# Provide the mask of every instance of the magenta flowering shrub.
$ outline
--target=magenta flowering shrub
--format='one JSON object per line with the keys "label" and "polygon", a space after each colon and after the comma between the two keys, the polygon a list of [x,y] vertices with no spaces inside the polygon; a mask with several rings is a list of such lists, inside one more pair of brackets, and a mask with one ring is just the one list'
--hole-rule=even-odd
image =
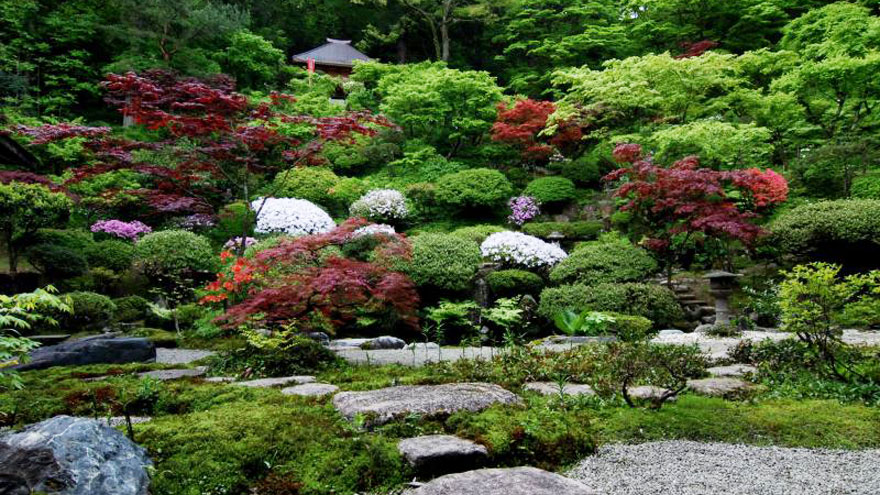
{"label": "magenta flowering shrub", "polygon": [[114,219],[110,220],[102,220],[93,224],[90,229],[92,233],[104,233],[121,238],[134,241],[141,235],[147,234],[152,232],[152,228],[145,224],[139,221],[126,222],[119,220]]}
{"label": "magenta flowering shrub", "polygon": [[258,243],[257,239],[253,237],[235,237],[228,240],[224,245],[224,250],[236,250],[243,244],[245,249],[254,245]]}
{"label": "magenta flowering shrub", "polygon": [[510,222],[518,226],[522,226],[526,222],[534,218],[540,214],[539,205],[538,201],[534,197],[528,196],[519,196],[510,199],[508,205],[511,209],[511,215],[507,218]]}

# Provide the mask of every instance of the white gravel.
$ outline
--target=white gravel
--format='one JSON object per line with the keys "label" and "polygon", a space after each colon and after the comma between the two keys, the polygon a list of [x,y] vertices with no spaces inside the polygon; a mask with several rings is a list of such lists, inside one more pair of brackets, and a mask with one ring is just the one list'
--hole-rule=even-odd
{"label": "white gravel", "polygon": [[[696,344],[713,358],[728,358],[728,352],[739,342],[743,340],[750,340],[756,342],[767,340],[779,341],[788,338],[794,338],[793,334],[782,332],[750,331],[744,331],[741,336],[725,338],[715,337],[702,333],[687,333],[654,337],[651,342],[673,344]],[[844,342],[855,345],[867,345],[880,346],[880,332],[872,331],[844,330],[842,338]]]}
{"label": "white gravel", "polygon": [[685,441],[666,441],[633,445],[611,445],[600,448],[599,453],[584,460],[569,472],[568,476],[583,482],[600,493],[611,495],[705,495],[716,494],[739,495],[857,495],[880,494],[880,450],[867,450],[857,451],[747,446],[742,445]]}

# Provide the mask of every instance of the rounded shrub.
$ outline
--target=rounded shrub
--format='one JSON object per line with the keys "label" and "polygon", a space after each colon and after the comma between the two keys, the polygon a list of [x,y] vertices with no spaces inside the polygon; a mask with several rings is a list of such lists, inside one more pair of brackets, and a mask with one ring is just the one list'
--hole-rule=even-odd
{"label": "rounded shrub", "polygon": [[412,241],[412,259],[406,271],[417,285],[421,287],[430,287],[447,290],[463,290],[468,288],[481,263],[480,247],[474,242],[449,234],[427,233],[416,236]]}
{"label": "rounded shrub", "polygon": [[350,205],[366,193],[369,188],[360,178],[343,177],[330,189],[329,194],[335,212],[341,213],[342,215],[346,214]]}
{"label": "rounded shrub", "polygon": [[851,187],[851,195],[856,198],[865,199],[871,199],[880,200],[880,173],[876,172],[872,172],[867,174],[856,177],[853,181]]}
{"label": "rounded shrub", "polygon": [[116,307],[114,315],[114,320],[121,322],[132,322],[142,320],[146,317],[149,302],[145,298],[138,296],[128,296],[112,299]]}
{"label": "rounded shrub", "polygon": [[391,223],[404,220],[408,217],[409,213],[406,203],[406,199],[401,192],[394,189],[373,189],[351,204],[350,211],[351,216],[362,217],[375,222],[387,222]]}
{"label": "rounded shrub", "polygon": [[512,186],[506,177],[497,170],[485,168],[465,170],[451,174],[445,175],[437,181],[437,199],[441,202],[457,208],[482,207],[495,207],[504,204],[512,194]]}
{"label": "rounded shrub", "polygon": [[30,264],[40,272],[53,279],[61,279],[79,276],[88,271],[89,267],[86,257],[81,252],[62,245],[47,244],[43,243],[31,247],[27,252],[27,257]]}
{"label": "rounded shrub", "polygon": [[597,157],[593,154],[586,154],[576,159],[561,164],[560,168],[563,176],[577,184],[585,185],[598,184],[602,176]]}
{"label": "rounded shrub", "polygon": [[363,155],[364,146],[348,143],[330,142],[323,147],[321,154],[335,171],[356,171],[362,169],[367,165],[369,160]]}
{"label": "rounded shrub", "polygon": [[570,179],[555,176],[553,177],[545,177],[534,179],[528,184],[523,192],[523,195],[533,197],[544,205],[569,201],[575,198],[576,192],[575,185]]}
{"label": "rounded shrub", "polygon": [[292,170],[282,172],[277,175],[274,181],[275,191],[273,195],[303,199],[326,206],[330,205],[330,192],[338,183],[340,179],[333,171],[325,167],[299,167]]}
{"label": "rounded shrub", "polygon": [[39,229],[31,240],[31,245],[46,244],[61,247],[84,254],[87,247],[91,246],[94,242],[92,233],[85,230],[49,229]]}
{"label": "rounded shrub", "polygon": [[209,242],[206,238],[188,231],[176,230],[153,232],[139,240],[135,247],[135,263],[148,277],[184,276],[194,273],[213,271],[216,267],[216,258]]}
{"label": "rounded shrub", "polygon": [[538,313],[547,318],[551,318],[560,311],[567,309],[578,311],[588,309],[597,311],[614,312],[648,318],[657,327],[667,327],[683,318],[683,312],[673,292],[666,288],[658,285],[638,283],[606,283],[593,286],[578,284],[564,285],[545,289],[541,292]]}
{"label": "rounded shrub", "polygon": [[473,225],[475,226],[462,227],[455,230],[450,234],[473,241],[479,244],[483,242],[489,235],[507,230],[501,226],[491,225]]}
{"label": "rounded shrub", "polygon": [[811,257],[826,261],[838,261],[848,265],[857,264],[876,265],[876,251],[880,242],[880,200],[864,199],[855,200],[835,200],[801,205],[781,214],[769,227],[773,234],[770,242],[785,253]]}
{"label": "rounded shrub", "polygon": [[648,252],[631,244],[626,238],[618,235],[605,235],[597,241],[580,244],[571,252],[569,256],[554,267],[550,274],[550,280],[556,284],[577,283],[592,285],[603,283],[641,281],[657,270],[657,263]]}
{"label": "rounded shrub", "polygon": [[539,294],[544,285],[543,279],[537,274],[525,270],[513,269],[490,272],[486,279],[489,287],[494,295],[501,297],[509,297],[522,294],[526,294],[535,295]]}
{"label": "rounded shrub", "polygon": [[62,316],[60,323],[67,327],[66,330],[72,331],[95,330],[103,328],[112,318],[116,310],[116,306],[109,297],[92,292],[78,291],[65,294],[71,301],[72,313]]}
{"label": "rounded shrub", "polygon": [[122,272],[131,267],[134,258],[135,248],[131,242],[120,240],[111,239],[97,242],[86,249],[85,253],[89,263],[93,267],[101,267],[109,269],[116,272]]}
{"label": "rounded shrub", "polygon": [[607,314],[614,318],[614,322],[609,324],[610,331],[622,341],[627,342],[631,342],[644,340],[652,336],[655,332],[651,321],[643,316],[634,316],[611,312]]}

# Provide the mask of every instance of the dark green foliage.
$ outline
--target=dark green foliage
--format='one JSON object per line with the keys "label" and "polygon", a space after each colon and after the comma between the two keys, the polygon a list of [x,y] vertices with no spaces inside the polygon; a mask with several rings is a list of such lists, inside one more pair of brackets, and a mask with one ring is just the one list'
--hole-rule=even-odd
{"label": "dark green foliage", "polygon": [[280,172],[275,178],[272,188],[272,195],[276,197],[290,197],[304,199],[325,206],[330,204],[330,192],[338,183],[340,179],[333,171],[325,167],[299,167],[292,170]]}
{"label": "dark green foliage", "polygon": [[86,249],[94,244],[92,233],[85,230],[49,229],[40,229],[32,236],[32,242],[34,245],[41,244],[47,244],[64,248],[81,253],[85,253]]}
{"label": "dark green foliage", "polygon": [[591,185],[598,184],[602,176],[599,166],[597,157],[593,153],[583,155],[580,157],[570,161],[563,162],[555,168],[560,169],[563,176],[577,184],[582,185]]}
{"label": "dark green foliage", "polygon": [[550,274],[551,281],[557,284],[570,283],[579,283],[589,285],[601,283],[632,282],[643,280],[657,271],[657,263],[649,253],[638,247],[634,246],[624,237],[613,235],[605,235],[600,240],[578,245],[569,256],[554,267]]}
{"label": "dark green foliage", "polygon": [[562,233],[566,238],[587,240],[595,238],[603,228],[602,223],[597,221],[576,221],[572,222],[537,222],[527,223],[522,227],[522,231],[527,234],[539,237],[545,238],[554,232]]}
{"label": "dark green foliage", "polygon": [[441,202],[458,209],[475,208],[487,208],[498,207],[508,200],[512,193],[512,186],[505,176],[499,171],[485,168],[477,168],[463,171],[441,177],[437,183],[437,198]]}
{"label": "dark green foliage", "polygon": [[62,279],[79,276],[88,271],[89,266],[86,258],[81,251],[71,249],[62,245],[44,244],[38,244],[28,249],[27,254],[27,258],[31,265],[39,271],[52,279]]}
{"label": "dark green foliage", "polygon": [[447,290],[463,290],[468,288],[481,263],[481,257],[479,246],[474,242],[449,234],[427,233],[416,236],[412,241],[412,260],[407,266],[406,271],[415,283],[421,287],[429,287]]}
{"label": "dark green foliage", "polygon": [[250,345],[219,354],[211,358],[211,369],[219,374],[236,375],[247,372],[257,376],[268,377],[312,374],[331,365],[339,362],[339,358],[326,347],[314,340],[306,337],[296,336],[280,347],[263,349]]}
{"label": "dark green foliage", "polygon": [[536,274],[529,271],[514,269],[490,272],[486,279],[492,293],[499,297],[510,297],[515,295],[526,294],[537,295],[544,286],[544,282],[542,278]]}
{"label": "dark green foliage", "polygon": [[116,272],[122,272],[128,270],[131,266],[134,258],[135,248],[133,244],[127,241],[110,239],[108,240],[97,242],[86,248],[85,253],[89,263],[93,267],[101,267],[109,269]]}
{"label": "dark green foliage", "polygon": [[549,205],[555,203],[561,203],[574,199],[576,192],[574,183],[569,179],[562,177],[543,177],[532,180],[526,187],[522,194],[536,198],[542,205]]}
{"label": "dark green foliage", "polygon": [[369,159],[364,155],[365,146],[355,144],[347,142],[345,143],[329,143],[323,148],[321,153],[323,157],[329,164],[332,169],[337,172],[351,172],[356,173],[362,169],[369,163]]}
{"label": "dark green foliage", "polygon": [[683,318],[683,313],[672,291],[659,285],[638,283],[624,283],[618,284],[606,283],[593,286],[577,284],[546,288],[541,293],[538,313],[547,318],[551,318],[560,311],[567,309],[578,311],[585,309],[616,312],[626,314],[646,317],[658,328],[666,327]]}
{"label": "dark green foliage", "polygon": [[132,322],[144,319],[148,310],[148,301],[142,297],[138,296],[128,296],[114,299],[113,299],[116,309],[114,316],[114,320],[122,322]]}
{"label": "dark green foliage", "polygon": [[507,229],[500,226],[492,225],[473,225],[475,226],[461,227],[453,231],[452,234],[481,244],[487,237],[493,233],[501,232]]}
{"label": "dark green foliage", "polygon": [[873,172],[854,178],[851,188],[851,193],[853,197],[863,199],[869,199],[880,200],[880,173]]}
{"label": "dark green foliage", "polygon": [[253,235],[255,220],[255,214],[248,205],[242,202],[236,202],[224,206],[217,215],[217,221],[214,227],[208,231],[206,235],[217,245],[225,244],[228,240],[237,237]]}
{"label": "dark green foliage", "polygon": [[82,291],[64,294],[71,299],[73,313],[61,316],[59,322],[64,330],[73,332],[87,330],[98,330],[104,327],[112,319],[117,307],[109,297],[97,293]]}

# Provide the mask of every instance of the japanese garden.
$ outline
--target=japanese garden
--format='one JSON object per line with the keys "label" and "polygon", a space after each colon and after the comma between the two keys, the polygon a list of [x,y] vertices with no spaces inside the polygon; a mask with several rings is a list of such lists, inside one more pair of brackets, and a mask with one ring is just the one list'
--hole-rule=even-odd
{"label": "japanese garden", "polygon": [[876,494],[880,488],[880,1],[858,0],[0,0],[0,495],[287,495]]}

